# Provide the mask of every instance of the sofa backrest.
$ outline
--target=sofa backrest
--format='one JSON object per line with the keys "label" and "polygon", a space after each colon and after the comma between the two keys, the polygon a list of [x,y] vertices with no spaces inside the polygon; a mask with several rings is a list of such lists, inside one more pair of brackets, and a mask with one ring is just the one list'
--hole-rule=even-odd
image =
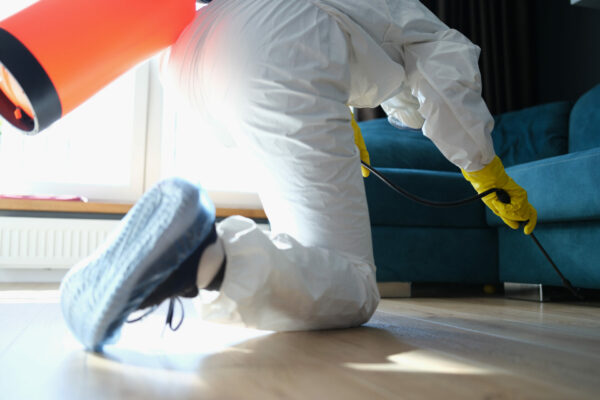
{"label": "sofa backrest", "polygon": [[556,102],[531,107],[516,111],[505,113],[494,117],[495,123],[492,138],[496,153],[502,160],[506,167],[564,154],[568,151],[569,114],[573,103],[565,102]]}
{"label": "sofa backrest", "polygon": [[600,84],[599,84],[579,98],[572,110],[570,115],[569,136],[569,152],[574,152],[593,148],[600,147]]}

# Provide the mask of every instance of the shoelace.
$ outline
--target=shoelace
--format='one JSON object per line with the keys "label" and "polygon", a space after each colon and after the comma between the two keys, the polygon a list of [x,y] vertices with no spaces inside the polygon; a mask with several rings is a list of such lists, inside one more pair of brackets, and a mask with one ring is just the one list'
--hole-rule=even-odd
{"label": "shoelace", "polygon": [[[165,323],[172,331],[178,330],[182,324],[184,319],[184,309],[183,304],[180,298],[176,296],[169,298],[169,303],[167,315]],[[134,323],[139,321],[143,319],[158,309],[158,305],[155,305],[150,308],[143,314],[135,319],[127,320],[126,323]],[[178,323],[174,327],[173,323],[173,319],[175,312],[175,305],[176,301],[179,305],[181,310],[181,317]]]}

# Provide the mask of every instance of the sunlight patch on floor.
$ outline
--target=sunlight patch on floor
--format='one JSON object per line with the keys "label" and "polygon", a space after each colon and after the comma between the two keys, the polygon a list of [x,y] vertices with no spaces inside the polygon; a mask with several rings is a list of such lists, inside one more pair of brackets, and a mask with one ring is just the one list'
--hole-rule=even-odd
{"label": "sunlight patch on floor", "polygon": [[[191,309],[187,308],[183,322],[178,330],[172,332],[165,324],[167,304],[163,303],[159,309],[139,322],[124,325],[121,337],[118,342],[119,347],[150,349],[161,351],[168,349],[169,353],[189,353],[192,348],[195,353],[212,353],[226,349],[236,344],[271,334],[271,331],[264,331],[228,325],[206,322],[196,315]],[[180,315],[177,311],[174,320],[174,324],[178,323]]]}
{"label": "sunlight patch on floor", "polygon": [[362,371],[387,372],[432,373],[443,374],[466,375],[487,375],[499,372],[488,368],[482,367],[452,359],[442,354],[424,350],[415,350],[388,356],[389,363],[346,363],[344,366],[351,369]]}
{"label": "sunlight patch on floor", "polygon": [[216,354],[227,352],[250,353],[254,351],[239,345],[252,340],[270,335],[271,331],[262,331],[233,326],[205,322],[192,312],[187,312],[181,327],[176,331],[172,331],[165,326],[166,303],[160,307],[157,311],[138,322],[124,325],[119,340],[113,345],[107,345],[104,349],[104,356],[108,359],[124,365],[128,365],[146,368],[155,368],[183,371],[193,371],[198,370],[206,359]]}
{"label": "sunlight patch on floor", "polygon": [[86,358],[86,366],[91,369],[97,372],[104,372],[110,374],[118,374],[120,379],[131,380],[135,382],[144,382],[165,383],[169,385],[191,385],[198,389],[207,385],[195,371],[184,371],[165,368],[158,368],[152,365],[138,365],[130,363],[116,361],[116,360],[96,354],[88,354]]}

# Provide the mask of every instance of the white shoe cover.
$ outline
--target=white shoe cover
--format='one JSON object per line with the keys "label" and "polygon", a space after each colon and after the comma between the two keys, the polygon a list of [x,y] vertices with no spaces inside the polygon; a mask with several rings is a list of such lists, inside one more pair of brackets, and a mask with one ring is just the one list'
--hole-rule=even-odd
{"label": "white shoe cover", "polygon": [[215,221],[215,210],[206,192],[199,187],[181,179],[173,178],[160,182],[144,195],[123,219],[120,226],[111,238],[92,255],[71,269],[61,284],[61,306],[64,317],[71,331],[88,350],[101,351],[103,345],[114,342],[118,339],[121,327],[131,312],[135,311],[147,296],[177,268],[208,236]]}

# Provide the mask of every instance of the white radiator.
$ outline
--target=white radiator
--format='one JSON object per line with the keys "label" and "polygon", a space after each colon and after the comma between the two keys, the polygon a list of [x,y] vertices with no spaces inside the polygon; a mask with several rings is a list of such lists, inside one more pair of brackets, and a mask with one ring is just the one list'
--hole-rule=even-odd
{"label": "white radiator", "polygon": [[47,218],[0,217],[0,268],[18,269],[55,268],[68,268],[93,252],[115,228],[118,224],[119,220],[69,219]]}

